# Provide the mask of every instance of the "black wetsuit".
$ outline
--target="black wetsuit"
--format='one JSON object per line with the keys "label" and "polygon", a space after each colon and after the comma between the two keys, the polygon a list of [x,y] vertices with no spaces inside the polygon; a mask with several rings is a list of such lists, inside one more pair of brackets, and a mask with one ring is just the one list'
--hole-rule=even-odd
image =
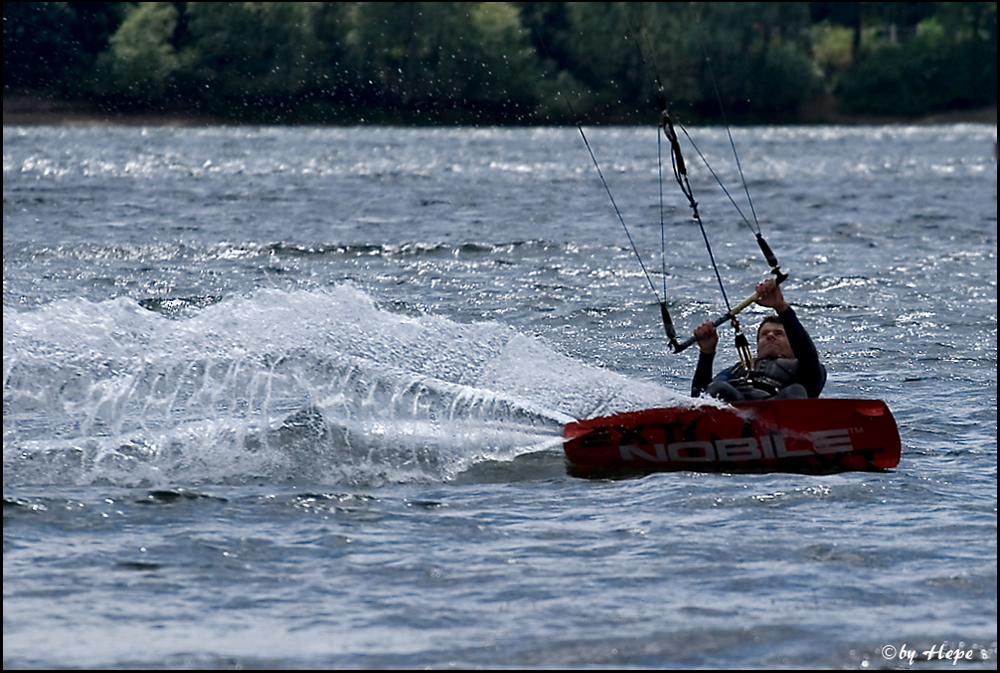
{"label": "black wetsuit", "polygon": [[692,396],[697,397],[705,393],[730,401],[767,399],[771,398],[804,397],[814,398],[819,396],[826,382],[826,369],[820,362],[815,346],[791,307],[778,315],[796,359],[772,358],[755,360],[754,369],[750,376],[739,363],[711,378],[714,354],[701,353],[692,385]]}

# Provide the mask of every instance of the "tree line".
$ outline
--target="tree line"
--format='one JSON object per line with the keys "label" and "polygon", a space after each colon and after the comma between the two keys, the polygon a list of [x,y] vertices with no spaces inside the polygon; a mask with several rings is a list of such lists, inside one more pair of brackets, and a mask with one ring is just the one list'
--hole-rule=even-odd
{"label": "tree line", "polygon": [[996,104],[997,30],[996,3],[740,2],[701,3],[505,2],[230,2],[153,2],[131,3],[4,2],[4,91],[39,91],[50,97],[91,101],[107,109],[199,113],[234,121],[306,123],[432,123],[527,124],[579,122],[631,123],[650,120],[658,81],[672,107],[691,120],[711,120],[724,112],[731,121],[797,121],[810,103],[832,101],[840,112],[908,116]]}

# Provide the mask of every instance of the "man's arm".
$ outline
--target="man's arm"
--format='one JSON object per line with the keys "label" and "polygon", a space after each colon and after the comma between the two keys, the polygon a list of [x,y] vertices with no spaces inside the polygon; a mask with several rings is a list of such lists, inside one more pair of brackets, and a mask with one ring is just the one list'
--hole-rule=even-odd
{"label": "man's arm", "polygon": [[692,397],[699,397],[712,381],[712,367],[718,342],[718,335],[716,327],[712,321],[708,320],[694,330],[694,334],[698,342],[700,352],[699,359],[692,384]]}
{"label": "man's arm", "polygon": [[712,368],[714,360],[714,352],[708,353],[702,351],[700,354],[695,374],[693,379],[691,397],[699,397],[712,381]]}
{"label": "man's arm", "polygon": [[806,389],[810,397],[818,397],[825,385],[827,374],[824,366],[820,363],[818,353],[811,338],[798,319],[794,311],[784,298],[780,286],[775,283],[773,279],[767,279],[757,286],[758,304],[775,309],[784,328],[790,345],[798,363],[797,378]]}
{"label": "man's arm", "polygon": [[777,314],[784,328],[790,345],[798,363],[797,377],[806,389],[809,396],[814,398],[819,396],[825,384],[827,376],[825,368],[820,362],[818,353],[810,336],[800,322],[790,305],[784,310]]}

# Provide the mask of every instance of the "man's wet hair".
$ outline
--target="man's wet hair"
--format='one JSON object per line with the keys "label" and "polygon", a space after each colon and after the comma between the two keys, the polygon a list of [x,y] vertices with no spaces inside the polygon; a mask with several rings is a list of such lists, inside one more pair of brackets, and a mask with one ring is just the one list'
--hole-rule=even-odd
{"label": "man's wet hair", "polygon": [[764,325],[771,323],[777,324],[783,326],[780,319],[777,315],[768,315],[763,318],[759,326],[757,332],[757,337],[759,341],[760,332]]}

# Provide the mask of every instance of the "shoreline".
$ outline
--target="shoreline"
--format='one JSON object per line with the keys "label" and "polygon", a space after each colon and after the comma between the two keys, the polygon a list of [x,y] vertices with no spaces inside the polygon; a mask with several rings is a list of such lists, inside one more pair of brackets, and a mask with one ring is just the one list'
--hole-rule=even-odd
{"label": "shoreline", "polygon": [[[251,122],[205,114],[170,111],[106,111],[93,102],[56,99],[20,94],[4,95],[3,108],[3,126],[53,126],[76,127],[99,126],[175,126],[260,125],[291,125],[342,126],[365,125],[364,121],[351,122],[303,124],[292,122],[283,123]],[[817,105],[807,106],[796,121],[784,121],[779,125],[924,125],[970,123],[997,124],[997,107],[942,112],[914,118],[856,114],[848,115],[835,112],[829,101]]]}

